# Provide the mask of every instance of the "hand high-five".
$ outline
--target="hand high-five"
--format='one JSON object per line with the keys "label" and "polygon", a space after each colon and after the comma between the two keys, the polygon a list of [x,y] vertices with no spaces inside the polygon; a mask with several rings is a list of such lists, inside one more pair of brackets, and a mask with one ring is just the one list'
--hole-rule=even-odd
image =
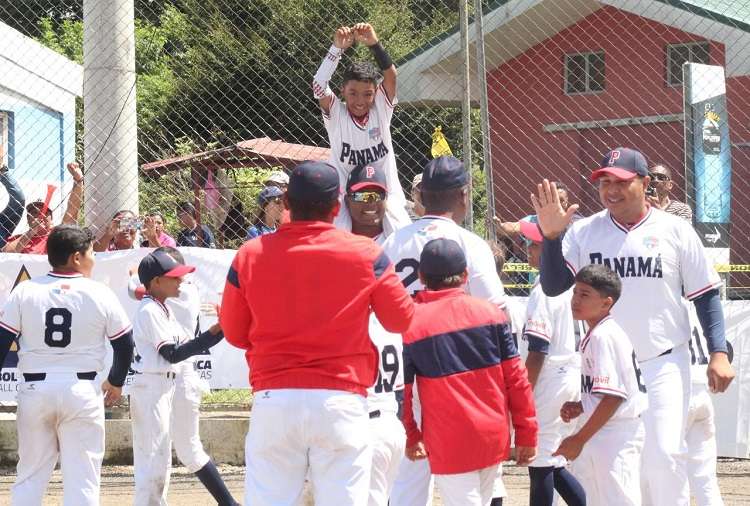
{"label": "hand high-five", "polygon": [[550,239],[556,239],[562,234],[570,223],[579,206],[576,204],[570,205],[567,210],[562,207],[557,189],[556,184],[544,179],[542,183],[537,185],[537,195],[531,194],[531,200],[537,216],[539,226],[545,238]]}

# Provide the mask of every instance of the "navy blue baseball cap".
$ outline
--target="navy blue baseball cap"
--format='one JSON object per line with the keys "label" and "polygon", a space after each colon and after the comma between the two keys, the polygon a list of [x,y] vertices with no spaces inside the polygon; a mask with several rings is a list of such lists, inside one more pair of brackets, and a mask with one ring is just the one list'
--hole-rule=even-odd
{"label": "navy blue baseball cap", "polygon": [[462,273],[466,270],[467,264],[466,258],[464,252],[456,241],[445,238],[439,238],[430,241],[425,245],[420,256],[419,270],[423,275],[436,276],[451,276]]}
{"label": "navy blue baseball cap", "polygon": [[360,165],[354,168],[348,177],[346,190],[348,194],[366,188],[373,187],[387,191],[386,175],[382,165],[371,165]]}
{"label": "navy blue baseball cap", "polygon": [[590,179],[594,181],[606,174],[611,175],[621,180],[630,180],[637,176],[644,177],[648,175],[648,165],[645,157],[638,151],[630,148],[618,147],[608,152],[605,156],[601,163],[601,168],[592,172]]}
{"label": "navy blue baseball cap", "polygon": [[195,267],[183,264],[167,252],[156,250],[145,256],[141,261],[138,267],[138,276],[141,283],[146,285],[155,278],[160,276],[173,277],[181,277],[196,270]]}
{"label": "navy blue baseball cap", "polygon": [[284,192],[282,189],[276,186],[268,186],[263,188],[258,195],[257,200],[258,203],[261,207],[271,199],[283,196]]}
{"label": "navy blue baseball cap", "polygon": [[305,161],[295,167],[291,174],[289,184],[287,191],[289,198],[297,201],[318,202],[328,202],[338,199],[340,191],[339,177],[336,169],[327,163],[315,161]]}
{"label": "navy blue baseball cap", "polygon": [[421,189],[431,191],[441,191],[466,186],[469,182],[469,175],[462,161],[452,156],[443,156],[433,159],[428,162],[423,171],[421,185]]}

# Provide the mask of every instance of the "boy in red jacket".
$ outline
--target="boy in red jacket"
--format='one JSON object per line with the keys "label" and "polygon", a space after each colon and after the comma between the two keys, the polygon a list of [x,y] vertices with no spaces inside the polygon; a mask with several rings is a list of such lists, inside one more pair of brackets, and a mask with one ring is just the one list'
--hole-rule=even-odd
{"label": "boy in red jacket", "polygon": [[[427,242],[421,254],[418,274],[426,290],[418,293],[414,318],[407,332],[403,334],[405,373],[404,423],[407,434],[407,457],[413,460],[427,458],[446,506],[484,506],[490,503],[497,467],[509,457],[510,437],[507,407],[514,427],[518,464],[528,464],[536,455],[537,427],[532,392],[523,363],[520,358],[506,317],[497,306],[466,294],[463,288],[467,278],[466,259],[461,247],[453,240],[440,238]],[[413,386],[415,378],[422,409],[419,427],[412,412]]]}

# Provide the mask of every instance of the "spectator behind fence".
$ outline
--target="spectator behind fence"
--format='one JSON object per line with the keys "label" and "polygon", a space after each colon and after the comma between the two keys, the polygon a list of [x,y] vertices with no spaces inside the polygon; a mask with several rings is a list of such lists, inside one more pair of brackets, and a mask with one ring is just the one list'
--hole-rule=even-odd
{"label": "spectator behind fence", "polygon": [[143,228],[142,232],[145,240],[141,244],[142,247],[159,247],[161,246],[176,247],[176,242],[174,238],[167,234],[164,230],[164,217],[159,211],[153,211],[145,216],[143,223]]}
{"label": "spectator behind fence", "polygon": [[113,217],[109,225],[104,233],[94,244],[94,251],[98,252],[133,249],[139,243],[138,238],[138,229],[140,225],[138,218],[135,213],[129,210],[119,210]]}
{"label": "spectator behind fence", "polygon": [[424,216],[425,212],[424,206],[422,205],[420,192],[421,192],[422,173],[418,172],[414,177],[412,181],[410,195],[412,200],[407,202],[407,211],[412,220],[416,220]]}
{"label": "spectator behind fence", "polygon": [[649,174],[651,178],[649,190],[653,189],[653,193],[647,197],[648,202],[655,207],[664,211],[682,218],[692,223],[693,212],[688,204],[675,200],[671,199],[669,195],[673,187],[671,172],[669,168],[663,165],[656,165],[649,170]]}
{"label": "spectator behind fence", "polygon": [[197,220],[197,213],[195,207],[190,202],[183,202],[177,206],[177,217],[180,223],[184,228],[177,234],[177,246],[216,248],[215,239],[209,227],[203,224],[199,224]]}
{"label": "spectator behind fence", "polygon": [[20,221],[24,211],[25,199],[23,192],[17,183],[10,176],[8,167],[4,165],[0,169],[0,182],[5,188],[8,195],[8,202],[6,206],[0,213],[0,248],[4,247],[6,243],[6,239],[10,236]]}
{"label": "spectator behind fence", "polygon": [[[25,233],[9,237],[1,251],[11,253],[23,253],[46,254],[47,250],[47,238],[53,227],[52,210],[41,201],[35,201],[26,205],[26,217],[29,228]],[[83,175],[79,165],[73,161],[67,165],[67,169],[73,178],[74,183],[68,198],[68,203],[61,224],[76,224],[78,219],[83,197]]]}
{"label": "spectator behind fence", "polygon": [[279,186],[271,185],[262,189],[257,198],[258,210],[256,218],[253,224],[248,228],[246,238],[248,240],[276,231],[277,227],[281,224],[284,207],[282,199],[284,192]]}
{"label": "spectator behind fence", "polygon": [[289,183],[289,176],[282,170],[277,170],[272,172],[269,176],[264,182],[264,187],[269,187],[274,186],[280,188],[284,192],[286,191]]}

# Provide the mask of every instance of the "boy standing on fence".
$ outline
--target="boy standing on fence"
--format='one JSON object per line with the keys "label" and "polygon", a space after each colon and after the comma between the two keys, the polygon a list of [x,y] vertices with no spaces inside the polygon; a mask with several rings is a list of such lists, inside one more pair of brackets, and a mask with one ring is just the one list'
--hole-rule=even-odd
{"label": "boy standing on fence", "polygon": [[[388,201],[385,219],[393,230],[411,222],[406,209],[406,199],[398,177],[390,130],[391,120],[396,102],[396,69],[389,55],[380,43],[373,27],[368,23],[358,23],[351,27],[341,27],[334,33],[334,42],[315,75],[312,84],[314,97],[319,101],[331,149],[331,158],[329,163],[337,169],[342,189],[346,183],[350,172],[358,165],[382,166],[386,174]],[[369,62],[353,62],[344,72],[341,90],[343,103],[328,86],[344,51],[358,41],[368,46],[378,65],[380,72]],[[334,224],[339,227],[351,230],[351,217],[343,204]]]}
{"label": "boy standing on fence", "polygon": [[[170,475],[172,438],[170,430],[171,411],[179,406],[175,402],[176,376],[185,372],[181,362],[217,344],[224,336],[218,323],[199,336],[192,339],[192,331],[187,330],[176,318],[175,313],[165,305],[167,300],[179,298],[183,276],[196,269],[188,265],[170,249],[160,248],[143,258],[138,268],[138,276],[146,291],[134,321],[134,336],[139,357],[134,367],[137,371],[131,390],[131,414],[133,430],[134,469],[136,490],[135,505],[165,505]],[[199,452],[181,437],[175,440],[180,458],[198,478],[221,506],[237,505],[223,482],[215,466],[202,451]],[[187,425],[192,422],[186,419],[180,422]],[[185,454],[192,455],[190,459],[185,458]]]}

